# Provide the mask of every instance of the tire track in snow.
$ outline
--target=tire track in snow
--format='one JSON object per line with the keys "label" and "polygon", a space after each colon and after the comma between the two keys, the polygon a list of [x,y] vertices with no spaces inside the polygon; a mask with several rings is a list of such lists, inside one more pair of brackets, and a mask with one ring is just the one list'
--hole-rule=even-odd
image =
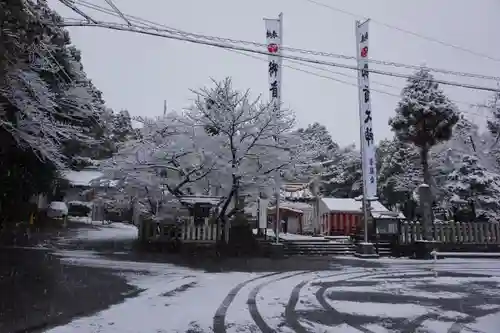
{"label": "tire track in snow", "polygon": [[[316,299],[325,310],[329,312],[333,315],[342,318],[343,322],[348,325],[364,333],[376,333],[371,330],[365,327],[354,322],[352,315],[346,313],[342,313],[338,311],[327,302],[324,295],[327,289],[332,287],[330,286],[322,286],[315,294]],[[393,274],[407,274],[421,272],[421,270],[413,269],[402,270],[398,269],[386,268],[381,269],[377,268],[369,273],[359,275],[340,280],[332,281],[330,285],[335,285],[336,283],[353,280],[367,278],[376,280],[382,277],[390,276]]]}
{"label": "tire track in snow", "polygon": [[255,287],[249,294],[247,303],[250,314],[255,323],[258,327],[263,333],[274,333],[277,331],[268,326],[260,314],[257,307],[256,301],[256,297],[260,290],[264,287],[272,283],[283,280],[300,275],[308,274],[320,271],[303,271],[301,272],[294,273],[286,276],[264,282]]}
{"label": "tire track in snow", "polygon": [[[295,311],[296,306],[300,297],[300,292],[305,285],[316,280],[335,277],[339,277],[344,275],[351,276],[354,274],[358,274],[362,273],[358,270],[355,271],[338,273],[318,278],[317,279],[305,280],[296,285],[293,289],[291,293],[290,298],[285,310],[285,317],[288,324],[295,332],[300,333],[306,333],[308,332],[300,323],[297,315]],[[355,277],[364,277],[369,276],[366,274],[362,274]],[[338,281],[344,281],[343,279]]]}
{"label": "tire track in snow", "polygon": [[268,277],[284,273],[282,272],[275,272],[273,273],[267,274],[256,277],[249,280],[244,281],[240,283],[232,289],[230,291],[224,299],[216,311],[213,320],[213,327],[214,333],[226,333],[225,318],[229,307],[236,297],[240,290],[244,288],[247,285],[257,280]]}

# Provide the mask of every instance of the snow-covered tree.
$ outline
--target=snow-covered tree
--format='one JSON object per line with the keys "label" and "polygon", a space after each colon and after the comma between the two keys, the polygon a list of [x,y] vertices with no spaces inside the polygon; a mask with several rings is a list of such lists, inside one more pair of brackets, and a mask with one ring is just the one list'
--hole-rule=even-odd
{"label": "snow-covered tree", "polygon": [[424,68],[418,71],[408,79],[408,85],[402,90],[401,99],[396,110],[396,115],[390,119],[389,124],[397,137],[400,141],[410,143],[419,148],[423,174],[424,182],[433,185],[429,168],[429,154],[432,147],[439,143],[450,139],[454,125],[459,121],[459,115],[455,106],[439,87],[428,69]]}
{"label": "snow-covered tree", "polygon": [[190,124],[188,119],[173,113],[155,119],[147,118],[138,119],[143,123],[140,138],[132,138],[122,144],[111,160],[102,163],[101,167],[106,179],[118,182],[115,187],[123,190],[132,198],[136,197],[145,198],[151,212],[154,212],[158,202],[164,201],[166,193],[178,197],[189,194],[199,194],[203,192],[204,181],[214,164],[211,157],[205,154],[201,143],[210,138],[203,128],[195,128]]}
{"label": "snow-covered tree", "polygon": [[136,133],[132,126],[131,117],[127,110],[121,110],[120,112],[113,114],[112,125],[111,123],[112,129],[111,127],[112,138],[114,142],[123,142],[128,140],[133,139]]}
{"label": "snow-covered tree", "polygon": [[490,132],[498,139],[500,136],[500,93],[494,93],[490,100],[488,101],[487,105],[488,109],[490,112],[492,117],[487,121],[487,127]]}
{"label": "snow-covered tree", "polygon": [[305,145],[307,149],[313,152],[317,153],[317,156],[311,156],[313,162],[324,162],[330,160],[334,156],[336,152],[339,148],[338,144],[334,142],[330,134],[324,125],[323,125],[316,122],[309,125],[305,128],[300,128],[298,131],[299,137],[303,140]]}
{"label": "snow-covered tree", "polygon": [[284,109],[274,109],[271,104],[261,103],[259,99],[250,100],[249,92],[243,93],[234,89],[230,79],[226,79],[221,82],[215,82],[215,87],[210,89],[205,88],[196,92],[197,98],[194,106],[186,112],[186,116],[191,122],[193,128],[203,128],[212,140],[206,140],[202,146],[205,154],[211,157],[215,165],[210,174],[210,179],[214,179],[211,185],[218,188],[218,192],[225,198],[225,202],[221,205],[221,216],[223,216],[232,201],[237,202],[241,196],[256,195],[261,192],[269,189],[273,182],[273,177],[276,173],[290,169],[303,162],[303,152],[300,137],[291,133],[295,121],[293,113]]}
{"label": "snow-covered tree", "polygon": [[489,133],[485,133],[488,138],[485,138],[490,144],[489,150],[491,154],[495,159],[496,168],[500,168],[500,93],[494,93],[493,95],[487,103],[487,108],[491,115],[487,122],[487,128]]}
{"label": "snow-covered tree", "polygon": [[500,176],[487,170],[479,164],[479,160],[475,156],[464,155],[460,166],[448,175],[444,188],[449,193],[451,202],[467,202],[472,199],[476,207],[476,211],[478,215],[484,214],[491,220],[498,220],[497,215],[500,210]]}
{"label": "snow-covered tree", "polygon": [[99,129],[99,112],[104,102],[98,98],[97,90],[85,76],[79,58],[79,53],[70,43],[68,32],[60,27],[61,18],[47,6],[46,0],[0,1],[0,17],[2,24],[0,40],[0,171],[2,183],[0,206],[3,215],[16,210],[7,208],[27,201],[30,196],[42,192],[50,192],[57,170],[65,168],[78,151],[67,148],[70,143],[88,149],[106,146],[97,137],[95,129]]}
{"label": "snow-covered tree", "polygon": [[413,192],[418,185],[422,183],[422,179],[419,165],[420,157],[419,153],[413,145],[402,142],[397,139],[382,141],[378,150],[379,160],[378,191],[382,202],[391,208],[396,208],[406,213],[405,215],[412,215],[407,206],[412,197]]}
{"label": "snow-covered tree", "polygon": [[356,197],[362,194],[362,173],[360,152],[352,145],[338,150],[332,159],[331,162],[325,165],[325,169],[322,173],[322,183],[321,190],[323,195],[341,198],[349,198]]}

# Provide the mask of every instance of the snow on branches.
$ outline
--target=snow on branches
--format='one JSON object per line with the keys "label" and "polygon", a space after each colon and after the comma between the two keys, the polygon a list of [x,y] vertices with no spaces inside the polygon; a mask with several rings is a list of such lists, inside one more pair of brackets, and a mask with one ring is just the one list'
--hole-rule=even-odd
{"label": "snow on branches", "polygon": [[250,100],[248,91],[244,93],[234,90],[230,79],[226,79],[221,82],[214,82],[215,87],[210,89],[205,88],[196,92],[197,98],[194,106],[184,114],[194,128],[203,128],[210,138],[203,143],[204,151],[213,156],[215,165],[212,175],[213,183],[220,187],[221,192],[228,198],[244,194],[257,193],[266,189],[272,184],[273,174],[292,168],[300,156],[300,138],[291,132],[295,122],[294,114],[290,110],[282,109],[274,109],[271,104],[263,103],[258,99]]}
{"label": "snow on branches", "polygon": [[455,106],[446,96],[434,80],[428,69],[423,68],[408,79],[408,84],[402,91],[401,96],[402,98],[396,110],[396,116],[391,119],[389,123],[398,138],[404,142],[410,142],[421,148],[429,148],[440,142],[448,140],[451,136],[453,127],[459,119],[459,115]]}
{"label": "snow on branches", "polygon": [[220,82],[215,82],[215,87],[202,89],[196,92],[197,98],[193,106],[181,114],[172,113],[155,119],[147,118],[135,119],[143,123],[139,139],[127,140],[104,169],[108,177],[121,180],[122,186],[138,191],[147,188],[150,194],[154,192],[161,197],[165,192],[178,197],[188,194],[216,195],[225,199],[222,205],[224,211],[234,199],[267,191],[273,183],[276,172],[290,170],[304,156],[300,138],[292,130],[294,123],[293,114],[287,110],[274,110],[271,106],[258,100],[250,100],[248,92],[244,93],[234,90],[229,79]]}
{"label": "snow on branches", "polygon": [[425,183],[433,185],[431,176],[429,172],[429,165],[428,161],[430,149],[437,144],[449,140],[452,135],[452,129],[459,119],[459,114],[455,106],[441,90],[428,69],[422,68],[409,78],[407,85],[402,91],[401,95],[401,99],[396,110],[396,115],[390,119],[389,124],[394,132],[397,139],[403,142],[411,143],[420,149],[422,168]]}
{"label": "snow on branches", "polygon": [[2,95],[15,110],[13,119],[1,118],[0,123],[3,129],[9,132],[21,148],[29,149],[35,153],[40,160],[49,161],[59,168],[63,168],[65,164],[65,157],[62,152],[61,141],[72,139],[87,140],[87,136],[83,134],[81,128],[63,122],[56,117],[59,113],[54,94],[43,80],[34,72],[17,69],[6,74],[6,88],[1,91]]}

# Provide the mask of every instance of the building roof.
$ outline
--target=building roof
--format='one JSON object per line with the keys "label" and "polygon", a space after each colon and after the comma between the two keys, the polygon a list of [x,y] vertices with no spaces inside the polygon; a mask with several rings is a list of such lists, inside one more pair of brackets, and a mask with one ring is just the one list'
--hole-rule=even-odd
{"label": "building roof", "polygon": [[[352,198],[321,198],[321,200],[330,212],[360,213],[362,213],[362,202]],[[384,218],[382,217],[391,218],[404,218],[404,214],[395,212],[389,210],[385,207],[378,201],[371,201],[371,213],[374,218]]]}
{"label": "building roof", "polygon": [[62,172],[63,178],[67,180],[72,186],[76,186],[89,187],[93,186],[95,181],[104,176],[104,174],[98,171],[94,170],[86,170],[78,171],[68,170]]}
{"label": "building roof", "polygon": [[288,200],[297,200],[312,199],[315,197],[309,188],[309,184],[305,183],[289,183],[283,185],[280,194],[281,197]]}
{"label": "building roof", "polygon": [[192,195],[194,196],[183,196],[178,199],[183,203],[188,204],[207,203],[212,205],[216,205],[219,204],[222,198],[221,197],[209,196],[198,196]]}
{"label": "building roof", "polygon": [[[305,211],[309,211],[313,209],[313,207],[307,203],[297,202],[281,201],[280,204],[280,209],[285,210],[293,211],[299,213],[304,213]],[[273,206],[268,208],[268,210],[275,210],[276,206]]]}

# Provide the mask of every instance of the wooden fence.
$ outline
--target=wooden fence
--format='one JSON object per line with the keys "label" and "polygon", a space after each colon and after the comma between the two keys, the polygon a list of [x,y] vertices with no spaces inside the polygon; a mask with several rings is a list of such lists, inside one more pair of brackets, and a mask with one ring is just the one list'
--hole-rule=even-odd
{"label": "wooden fence", "polygon": [[186,243],[214,243],[221,238],[222,230],[219,228],[207,218],[200,224],[195,224],[193,217],[188,217],[181,221],[180,221],[177,229],[175,224],[169,223],[163,223],[150,220],[149,221],[141,220],[140,223],[145,223],[144,229],[140,229],[144,234],[141,238],[144,240],[159,242],[165,241],[166,242],[177,239]]}
{"label": "wooden fence", "polygon": [[[431,227],[431,234],[434,241],[446,244],[466,244],[489,245],[500,245],[500,224],[496,223],[478,222],[471,223],[449,222],[435,222]],[[418,222],[403,222],[401,225],[400,240],[400,244],[410,244],[418,240],[423,240],[423,230],[422,225]]]}
{"label": "wooden fence", "polygon": [[222,234],[221,230],[215,223],[211,223],[209,219],[206,217],[204,223],[196,225],[192,217],[183,223],[181,230],[181,235],[180,239],[184,242],[215,242],[219,239]]}

